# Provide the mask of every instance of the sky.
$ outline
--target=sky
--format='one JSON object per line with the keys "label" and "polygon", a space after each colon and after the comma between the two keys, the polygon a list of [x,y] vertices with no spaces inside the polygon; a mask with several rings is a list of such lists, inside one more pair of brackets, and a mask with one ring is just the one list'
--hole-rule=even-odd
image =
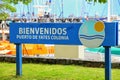
{"label": "sky", "polygon": [[[87,15],[89,16],[93,16],[98,15],[102,17],[103,16],[107,16],[107,3],[103,4],[91,2],[92,3],[89,3],[84,0],[63,0],[63,14],[64,17],[68,17],[70,15],[75,15],[73,16],[78,17],[82,16],[83,17]],[[21,13],[21,15],[24,11],[24,13],[31,12],[32,14],[33,10],[37,15],[38,9],[32,6],[40,4],[38,5],[41,5],[46,4],[44,3],[48,0],[33,0],[32,3],[31,2],[28,6],[21,4],[15,5],[16,8],[17,6],[17,13]],[[50,9],[51,7],[51,12],[49,13],[54,14],[56,14],[58,17],[62,11],[62,4],[61,2],[62,0],[51,0],[51,4]],[[119,2],[120,0],[111,0],[111,14],[114,15],[120,15],[120,6]]]}

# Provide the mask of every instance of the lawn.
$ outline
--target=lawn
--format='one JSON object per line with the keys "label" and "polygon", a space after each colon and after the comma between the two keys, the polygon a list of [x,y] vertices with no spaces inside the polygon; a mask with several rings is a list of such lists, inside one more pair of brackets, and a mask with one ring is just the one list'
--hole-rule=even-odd
{"label": "lawn", "polygon": [[[85,67],[73,65],[58,65],[42,64],[23,64],[23,73],[22,77],[18,77],[14,74],[16,74],[16,67],[15,63],[0,63],[0,80],[104,80],[104,68],[95,68]],[[120,80],[120,69],[112,69],[112,80]]]}

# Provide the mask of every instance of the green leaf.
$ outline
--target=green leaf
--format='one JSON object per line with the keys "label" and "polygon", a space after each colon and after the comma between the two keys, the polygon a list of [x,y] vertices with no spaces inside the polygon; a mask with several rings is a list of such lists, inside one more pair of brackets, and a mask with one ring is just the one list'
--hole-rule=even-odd
{"label": "green leaf", "polygon": [[5,4],[5,8],[10,11],[12,12],[16,12],[16,8],[14,7],[9,4]]}
{"label": "green leaf", "polygon": [[106,3],[108,1],[106,0],[85,0],[88,2],[94,1],[96,4],[96,2],[101,3]]}
{"label": "green leaf", "polygon": [[4,20],[8,18],[6,17],[9,17],[9,12],[16,12],[16,8],[10,4],[14,3],[12,4],[18,4],[20,2],[27,5],[33,0],[3,0],[1,1],[4,3],[0,4],[0,20]]}
{"label": "green leaf", "polygon": [[0,14],[0,20],[6,20],[7,18],[8,16],[9,18],[9,14],[7,13],[3,13],[5,12],[1,13]]}
{"label": "green leaf", "polygon": [[1,1],[9,3],[18,4],[20,2],[27,5],[31,2],[33,1],[31,0],[3,0]]}

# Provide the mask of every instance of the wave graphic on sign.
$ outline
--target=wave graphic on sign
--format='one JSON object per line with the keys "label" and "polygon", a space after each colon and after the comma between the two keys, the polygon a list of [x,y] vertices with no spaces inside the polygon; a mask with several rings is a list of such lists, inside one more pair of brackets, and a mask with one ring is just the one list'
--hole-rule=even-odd
{"label": "wave graphic on sign", "polygon": [[84,22],[80,27],[78,34],[80,42],[85,46],[91,48],[95,48],[101,46],[101,45],[103,42],[105,38],[105,26],[103,22],[101,21],[91,20],[87,20],[89,21]]}
{"label": "wave graphic on sign", "polygon": [[104,36],[102,35],[94,35],[90,36],[84,35],[80,35],[81,40],[82,38],[85,39],[89,40],[96,39],[104,39]]}

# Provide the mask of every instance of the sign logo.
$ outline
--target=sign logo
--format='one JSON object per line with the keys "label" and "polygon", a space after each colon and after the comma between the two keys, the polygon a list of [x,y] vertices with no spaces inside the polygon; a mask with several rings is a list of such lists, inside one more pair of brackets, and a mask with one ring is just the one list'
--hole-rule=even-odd
{"label": "sign logo", "polygon": [[80,27],[78,35],[79,35],[79,38],[82,44],[87,47],[91,48],[95,48],[100,46],[103,42],[105,37],[105,27],[104,23],[100,21],[90,20],[85,22],[80,26]]}

